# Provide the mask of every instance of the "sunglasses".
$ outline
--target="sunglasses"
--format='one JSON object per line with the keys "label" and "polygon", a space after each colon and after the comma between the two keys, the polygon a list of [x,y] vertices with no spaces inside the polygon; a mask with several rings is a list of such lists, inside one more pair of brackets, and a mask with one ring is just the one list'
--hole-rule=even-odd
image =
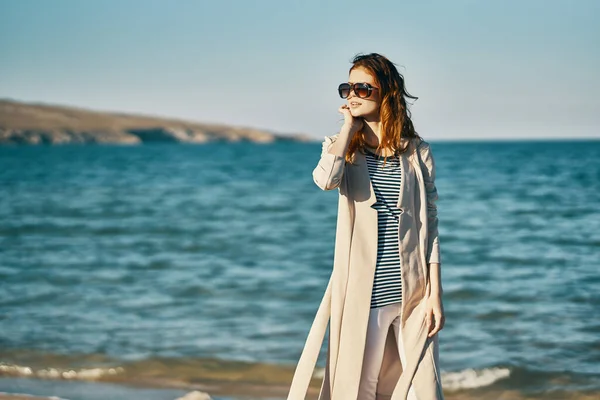
{"label": "sunglasses", "polygon": [[380,88],[374,87],[367,83],[355,83],[351,85],[350,83],[341,83],[338,88],[338,90],[340,97],[345,99],[349,97],[351,91],[354,91],[355,95],[360,98],[368,98],[371,94],[373,90],[376,90]]}

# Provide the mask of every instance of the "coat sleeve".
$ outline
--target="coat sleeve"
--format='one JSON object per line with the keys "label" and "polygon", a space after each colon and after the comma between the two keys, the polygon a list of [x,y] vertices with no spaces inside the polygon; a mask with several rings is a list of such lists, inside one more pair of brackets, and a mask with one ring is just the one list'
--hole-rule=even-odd
{"label": "coat sleeve", "polygon": [[439,241],[438,222],[438,215],[436,203],[438,199],[438,194],[435,182],[435,177],[436,173],[435,166],[435,162],[430,145],[427,141],[422,141],[418,147],[420,161],[425,184],[427,201],[428,231],[428,242],[426,256],[426,263],[441,263],[441,258]]}
{"label": "coat sleeve", "polygon": [[316,185],[323,190],[331,190],[339,187],[344,173],[345,162],[345,158],[337,155],[331,154],[328,151],[331,146],[338,138],[339,134],[337,134],[330,136],[325,136],[322,145],[322,149],[319,161],[312,173],[313,179]]}

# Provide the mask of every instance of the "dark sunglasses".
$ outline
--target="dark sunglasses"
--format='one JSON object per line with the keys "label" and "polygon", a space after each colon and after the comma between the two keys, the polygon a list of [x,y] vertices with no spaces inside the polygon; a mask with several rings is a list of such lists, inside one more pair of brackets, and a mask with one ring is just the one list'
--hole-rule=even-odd
{"label": "dark sunglasses", "polygon": [[371,94],[373,90],[379,89],[380,88],[374,87],[367,83],[355,83],[351,85],[350,83],[341,83],[338,88],[338,90],[340,97],[345,99],[349,97],[351,91],[353,90],[356,96],[360,98],[368,98]]}

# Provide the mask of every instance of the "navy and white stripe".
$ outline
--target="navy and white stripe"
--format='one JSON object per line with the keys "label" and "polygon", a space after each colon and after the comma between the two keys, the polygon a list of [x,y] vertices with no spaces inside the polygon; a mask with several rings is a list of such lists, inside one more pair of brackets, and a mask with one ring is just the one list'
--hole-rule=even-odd
{"label": "navy and white stripe", "polygon": [[371,308],[379,307],[402,301],[401,272],[401,266],[399,248],[398,223],[401,210],[397,207],[397,203],[400,190],[401,172],[401,165],[398,156],[388,157],[384,166],[384,157],[366,150],[366,159],[370,177],[377,200],[372,206],[378,211],[378,239],[377,260],[371,302]]}

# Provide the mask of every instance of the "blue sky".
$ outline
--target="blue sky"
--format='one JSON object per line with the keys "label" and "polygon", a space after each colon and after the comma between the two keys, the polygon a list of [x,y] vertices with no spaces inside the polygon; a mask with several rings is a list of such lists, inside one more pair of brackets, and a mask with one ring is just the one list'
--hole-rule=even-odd
{"label": "blue sky", "polygon": [[356,53],[379,52],[392,60],[406,79],[408,91],[419,98],[411,108],[417,131],[426,139],[600,137],[600,23],[600,0],[558,1],[525,0],[515,1],[314,1],[86,0],[0,0],[0,97],[105,110],[141,113],[260,128],[286,133],[304,132],[317,138],[337,132],[342,122],[337,109],[344,101],[337,96],[337,84],[347,79],[350,61]]}

